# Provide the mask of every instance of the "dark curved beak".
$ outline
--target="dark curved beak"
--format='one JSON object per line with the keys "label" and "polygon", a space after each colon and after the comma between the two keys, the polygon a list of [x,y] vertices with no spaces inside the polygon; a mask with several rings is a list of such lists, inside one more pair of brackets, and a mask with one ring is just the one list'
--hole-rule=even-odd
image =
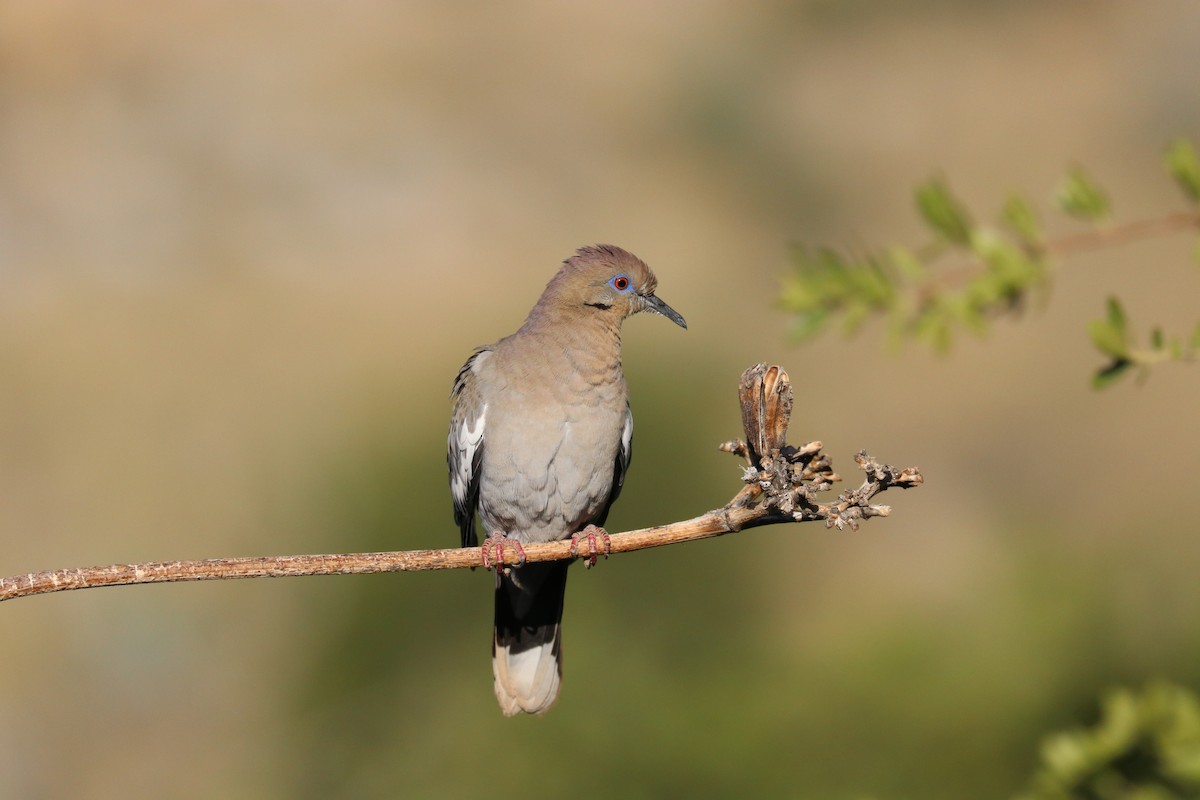
{"label": "dark curved beak", "polygon": [[654,294],[644,295],[645,308],[663,316],[672,321],[681,327],[687,330],[687,324],[684,318],[677,312]]}

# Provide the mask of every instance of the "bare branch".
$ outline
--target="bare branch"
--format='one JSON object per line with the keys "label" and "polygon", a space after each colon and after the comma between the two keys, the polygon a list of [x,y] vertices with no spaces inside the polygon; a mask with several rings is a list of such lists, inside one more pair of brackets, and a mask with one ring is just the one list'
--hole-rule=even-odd
{"label": "bare branch", "polygon": [[[797,448],[786,444],[785,437],[792,407],[792,391],[786,371],[760,364],[745,371],[739,388],[747,443],[735,440],[721,445],[721,449],[746,458],[745,486],[726,506],[690,520],[610,535],[604,550],[606,555],[710,538],[756,526],[789,522],[824,521],[827,527],[856,529],[863,519],[891,514],[889,506],[871,504],[875,495],[890,488],[912,488],[924,482],[916,467],[900,470],[879,463],[861,451],[854,459],[867,476],[858,489],[844,491],[831,503],[817,503],[815,494],[829,490],[832,483],[841,480],[816,441]],[[419,571],[485,566],[482,549],[472,548],[367,553],[279,556],[138,563],[47,571],[0,579],[0,600],[65,590],[132,584],[248,578]],[[515,566],[519,563],[563,560],[578,557],[578,545],[569,540],[523,546],[523,558],[516,545],[504,544],[499,559],[492,547],[489,562]]]}
{"label": "bare branch", "polygon": [[1117,225],[1104,226],[1047,241],[1041,245],[1041,251],[1050,256],[1069,256],[1090,250],[1170,234],[1189,229],[1200,229],[1200,213],[1191,211],[1168,214],[1161,217],[1139,220]]}

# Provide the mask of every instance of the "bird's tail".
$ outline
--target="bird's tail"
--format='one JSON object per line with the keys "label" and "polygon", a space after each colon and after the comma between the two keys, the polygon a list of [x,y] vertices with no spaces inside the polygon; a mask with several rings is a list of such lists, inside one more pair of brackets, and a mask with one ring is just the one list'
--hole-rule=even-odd
{"label": "bird's tail", "polygon": [[544,713],[557,700],[562,674],[561,626],[568,562],[550,562],[524,565],[498,577],[495,595],[493,662],[496,695],[504,715],[512,716],[522,712],[536,714]]}

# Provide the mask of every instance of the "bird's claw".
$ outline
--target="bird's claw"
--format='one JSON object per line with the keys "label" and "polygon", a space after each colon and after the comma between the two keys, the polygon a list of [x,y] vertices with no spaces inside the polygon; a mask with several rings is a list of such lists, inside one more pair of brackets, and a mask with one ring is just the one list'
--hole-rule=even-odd
{"label": "bird's claw", "polygon": [[[603,555],[607,559],[611,553],[611,540],[609,534],[603,529],[594,525],[588,525],[582,533],[587,542],[587,554],[584,558],[584,564],[589,569],[596,565],[598,558],[597,537],[599,536],[603,543]],[[579,540],[580,534],[574,534],[571,538],[571,547],[570,552],[573,558],[579,558]]]}
{"label": "bird's claw", "polygon": [[506,535],[503,531],[496,531],[487,537],[481,545],[481,553],[484,569],[493,569],[500,571],[505,567],[505,544],[512,544],[516,550],[516,561],[515,566],[524,566],[527,559],[523,547],[519,541]]}

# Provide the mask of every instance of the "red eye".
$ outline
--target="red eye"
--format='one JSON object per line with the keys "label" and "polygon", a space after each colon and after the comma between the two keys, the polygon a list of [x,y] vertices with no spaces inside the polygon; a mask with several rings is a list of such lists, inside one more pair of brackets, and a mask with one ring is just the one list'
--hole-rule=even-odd
{"label": "red eye", "polygon": [[617,291],[624,291],[629,288],[630,282],[627,276],[621,275],[614,278],[612,284]]}

